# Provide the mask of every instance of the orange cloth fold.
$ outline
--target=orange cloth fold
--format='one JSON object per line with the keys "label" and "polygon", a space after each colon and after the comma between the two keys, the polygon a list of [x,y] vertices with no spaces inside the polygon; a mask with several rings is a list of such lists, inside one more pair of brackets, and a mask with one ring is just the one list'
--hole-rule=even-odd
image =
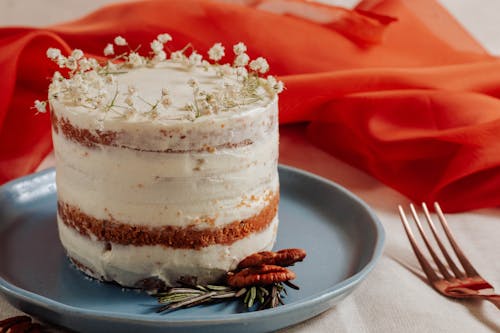
{"label": "orange cloth fold", "polygon": [[[79,20],[45,28],[4,28],[0,30],[0,183],[33,171],[51,148],[49,114],[36,115],[31,106],[35,99],[46,99],[48,79],[56,67],[44,57],[47,47],[59,47],[66,53],[75,47],[100,57],[105,44],[121,34],[133,45],[148,43],[160,33],[169,32],[174,38],[172,48],[181,48],[190,41],[199,52],[205,52],[214,42],[221,42],[228,47],[240,41],[247,43],[250,57],[264,56],[269,60],[272,72],[285,82],[286,90],[280,97],[280,124],[308,122],[308,137],[321,148],[364,170],[416,201],[439,201],[446,211],[458,211],[500,205],[500,116],[500,60],[491,56],[435,1],[365,0],[352,10],[300,1],[253,1],[248,6],[203,0],[175,1],[133,2],[108,6]],[[141,51],[147,52],[146,44]]]}

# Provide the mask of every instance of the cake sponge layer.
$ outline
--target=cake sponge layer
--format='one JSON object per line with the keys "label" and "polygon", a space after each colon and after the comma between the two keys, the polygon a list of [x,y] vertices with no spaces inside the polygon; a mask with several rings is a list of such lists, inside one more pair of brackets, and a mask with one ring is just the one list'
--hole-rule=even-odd
{"label": "cake sponge layer", "polygon": [[199,283],[214,283],[224,276],[225,272],[234,269],[241,260],[250,254],[261,251],[270,250],[275,242],[278,225],[277,215],[266,228],[258,233],[254,233],[229,245],[212,245],[198,249],[180,249],[156,245],[139,246],[116,244],[84,236],[65,224],[58,218],[59,234],[61,241],[66,250],[68,255],[83,272],[99,280],[116,282],[123,286],[133,287],[148,288],[143,281],[156,280],[162,285],[173,286],[181,276],[196,276]]}

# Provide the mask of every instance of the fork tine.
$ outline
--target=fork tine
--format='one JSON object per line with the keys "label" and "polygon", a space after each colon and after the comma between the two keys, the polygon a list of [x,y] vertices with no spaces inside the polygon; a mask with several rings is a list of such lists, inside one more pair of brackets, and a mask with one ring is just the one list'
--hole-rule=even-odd
{"label": "fork tine", "polygon": [[450,280],[453,278],[447,269],[439,258],[436,254],[431,245],[423,229],[422,225],[420,221],[417,213],[413,204],[410,204],[410,209],[421,236],[430,254],[437,266],[440,272],[441,272],[445,279]]}
{"label": "fork tine", "polygon": [[428,279],[432,283],[441,279],[437,275],[432,268],[429,263],[425,258],[417,244],[414,236],[409,225],[406,215],[401,205],[398,205],[401,220],[410,243],[415,254],[424,272]]}
{"label": "fork tine", "polygon": [[438,203],[435,201],[434,206],[436,211],[439,219],[447,237],[457,257],[461,263],[464,269],[468,276],[477,276],[479,275],[472,265],[466,257],[457,243],[448,226],[447,222],[443,213]]}
{"label": "fork tine", "polygon": [[433,222],[426,204],[422,202],[422,207],[427,221],[429,226],[438,245],[448,264],[453,272],[457,278],[462,278],[466,276],[458,269],[458,268],[455,263],[449,255],[440,238],[437,233],[437,231]]}

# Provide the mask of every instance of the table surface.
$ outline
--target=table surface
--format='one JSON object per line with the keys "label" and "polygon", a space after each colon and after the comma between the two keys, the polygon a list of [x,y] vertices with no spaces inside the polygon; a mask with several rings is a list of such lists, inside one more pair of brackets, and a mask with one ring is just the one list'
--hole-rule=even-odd
{"label": "table surface", "polygon": [[[365,200],[374,210],[384,225],[387,235],[384,253],[375,269],[354,293],[330,310],[315,318],[285,330],[287,332],[494,332],[500,332],[500,318],[498,310],[488,302],[465,302],[448,299],[438,294],[424,282],[423,274],[410,248],[397,214],[397,204],[409,205],[408,199],[370,176],[348,165],[315,147],[305,139],[305,130],[303,126],[288,126],[281,128],[280,162],[304,169],[335,181]],[[485,209],[464,213],[447,215],[450,225],[465,252],[481,274],[500,290],[500,243],[498,239],[500,232],[500,209]],[[108,0],[0,0],[0,26],[15,25],[41,26],[76,18],[112,1]],[[493,54],[500,55],[500,25],[497,14],[500,10],[500,0],[441,0],[442,4]],[[0,319],[21,313],[12,307],[0,295]],[[357,0],[331,0],[326,2],[349,6]],[[53,156],[49,156],[41,165],[40,169],[53,165]]]}

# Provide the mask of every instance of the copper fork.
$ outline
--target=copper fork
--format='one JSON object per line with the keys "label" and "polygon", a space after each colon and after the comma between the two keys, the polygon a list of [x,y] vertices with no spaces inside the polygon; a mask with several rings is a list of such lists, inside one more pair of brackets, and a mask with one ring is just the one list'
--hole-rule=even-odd
{"label": "copper fork", "polygon": [[410,205],[411,214],[426,246],[430,255],[435,263],[439,272],[435,271],[418,246],[404,211],[401,205],[398,206],[400,217],[414,252],[423,270],[429,281],[435,289],[443,295],[455,298],[468,299],[483,299],[491,302],[500,309],[500,295],[494,294],[494,290],[493,286],[480,276],[466,257],[452,234],[442,211],[438,203],[434,203],[435,210],[442,227],[455,254],[463,269],[459,269],[456,263],[450,256],[437,232],[426,204],[422,202],[422,207],[425,217],[435,239],[437,244],[449,267],[449,270],[439,258],[425,233],[415,208],[413,204]]}

